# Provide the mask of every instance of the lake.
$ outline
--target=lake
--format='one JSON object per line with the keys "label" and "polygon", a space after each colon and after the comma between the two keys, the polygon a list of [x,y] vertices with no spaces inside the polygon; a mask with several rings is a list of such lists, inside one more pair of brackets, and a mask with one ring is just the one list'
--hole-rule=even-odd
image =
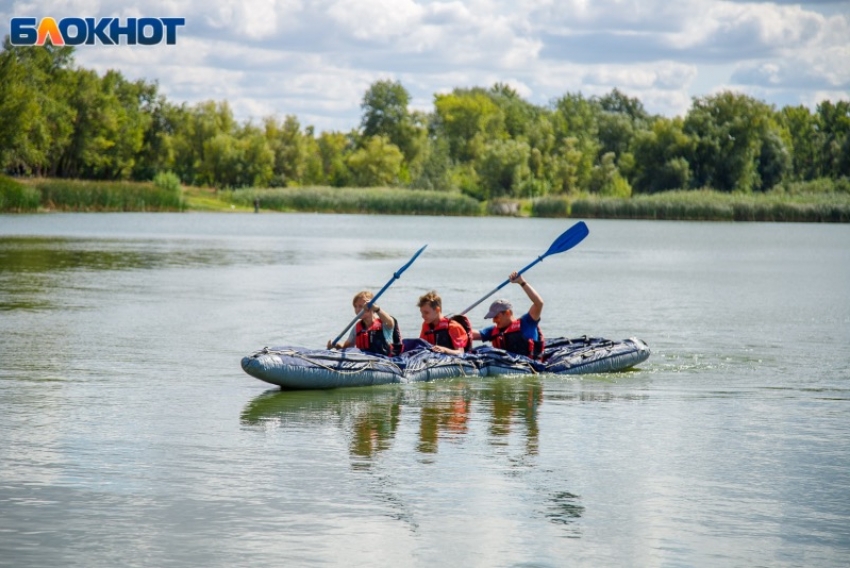
{"label": "lake", "polygon": [[[352,295],[363,289],[379,290],[424,243],[429,247],[378,302],[398,319],[404,336],[416,337],[421,324],[416,301],[428,289],[442,294],[445,312],[460,311],[540,255],[574,220],[285,214],[0,214],[0,566],[493,566],[847,566],[850,554],[850,225],[589,221],[590,234],[578,247],[536,265],[525,276],[546,301],[541,325],[546,336],[640,337],[654,352],[637,370],[615,374],[454,379],[440,382],[320,391],[282,392],[242,372],[240,358],[266,345],[322,346],[352,319]],[[520,311],[530,304],[517,285],[500,291]],[[468,315],[483,328],[487,301]]]}

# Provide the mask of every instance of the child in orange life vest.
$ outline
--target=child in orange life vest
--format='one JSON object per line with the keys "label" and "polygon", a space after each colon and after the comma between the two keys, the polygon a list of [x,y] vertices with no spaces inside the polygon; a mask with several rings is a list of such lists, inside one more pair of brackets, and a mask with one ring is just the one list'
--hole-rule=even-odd
{"label": "child in orange life vest", "polygon": [[[343,343],[339,343],[332,347],[339,349],[354,347],[366,352],[391,356],[400,354],[402,349],[400,335],[397,328],[396,319],[374,304],[371,309],[364,310],[357,324],[353,326],[347,339]],[[362,291],[355,295],[352,302],[355,313],[360,313],[374,296],[370,291]],[[331,341],[328,341],[327,349],[332,349]]]}
{"label": "child in orange life vest", "polygon": [[441,299],[436,291],[430,291],[419,298],[418,304],[423,321],[420,337],[433,345],[432,351],[455,355],[462,355],[469,342],[469,336],[461,324],[442,316],[441,305]]}
{"label": "child in orange life vest", "polygon": [[521,286],[532,303],[527,313],[518,319],[514,319],[511,303],[507,300],[497,300],[492,303],[484,319],[492,319],[495,325],[473,332],[473,339],[492,342],[493,346],[514,353],[538,359],[543,349],[543,336],[539,329],[539,323],[542,313],[543,301],[540,296],[517,272],[513,272],[509,278],[511,282]]}

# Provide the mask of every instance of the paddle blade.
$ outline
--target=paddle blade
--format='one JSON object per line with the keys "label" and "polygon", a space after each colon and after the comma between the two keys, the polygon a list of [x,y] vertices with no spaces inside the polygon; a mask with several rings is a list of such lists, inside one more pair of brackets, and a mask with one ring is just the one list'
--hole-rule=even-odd
{"label": "paddle blade", "polygon": [[577,245],[589,234],[589,230],[586,224],[581,220],[566,231],[557,238],[543,256],[543,257],[567,251]]}
{"label": "paddle blade", "polygon": [[395,273],[394,274],[395,279],[399,278],[402,273],[410,266],[427,247],[428,245],[426,244],[417,251],[410,260]]}

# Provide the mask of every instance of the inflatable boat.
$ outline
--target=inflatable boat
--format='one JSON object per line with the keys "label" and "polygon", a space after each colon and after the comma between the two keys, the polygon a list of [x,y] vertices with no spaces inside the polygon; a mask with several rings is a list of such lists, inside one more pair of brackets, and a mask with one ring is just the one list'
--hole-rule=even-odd
{"label": "inflatable boat", "polygon": [[548,373],[557,374],[583,374],[617,372],[629,369],[647,360],[651,353],[649,347],[641,339],[631,338],[619,341],[584,336],[576,339],[556,338],[547,342],[540,361],[536,361],[529,358],[486,346],[477,348],[474,352],[478,358],[481,369],[486,370],[486,376],[508,374]]}
{"label": "inflatable boat", "polygon": [[356,349],[336,350],[318,350],[299,347],[266,347],[243,358],[241,362],[243,370],[251,376],[284,389],[322,389],[400,383],[420,382],[459,377],[546,373],[566,374],[606,373],[626,370],[640,364],[650,356],[650,348],[638,338],[615,341],[585,336],[577,339],[557,338],[549,342],[540,361],[536,361],[487,346],[481,347],[461,356],[454,356],[431,351],[428,343],[420,339],[404,340],[405,350],[401,355],[392,358],[365,353]]}

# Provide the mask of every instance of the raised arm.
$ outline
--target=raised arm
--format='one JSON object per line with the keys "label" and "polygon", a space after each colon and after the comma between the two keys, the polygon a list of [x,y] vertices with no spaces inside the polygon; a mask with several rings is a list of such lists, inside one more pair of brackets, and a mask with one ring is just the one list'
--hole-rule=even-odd
{"label": "raised arm", "polygon": [[528,297],[532,301],[532,305],[528,311],[529,315],[536,321],[540,320],[544,303],[542,299],[535,289],[520,275],[517,272],[513,272],[509,278],[511,282],[520,285],[523,289]]}
{"label": "raised arm", "polygon": [[382,323],[384,327],[388,329],[392,329],[395,325],[394,321],[391,315],[386,312],[376,305],[372,307],[373,312],[378,316]]}

